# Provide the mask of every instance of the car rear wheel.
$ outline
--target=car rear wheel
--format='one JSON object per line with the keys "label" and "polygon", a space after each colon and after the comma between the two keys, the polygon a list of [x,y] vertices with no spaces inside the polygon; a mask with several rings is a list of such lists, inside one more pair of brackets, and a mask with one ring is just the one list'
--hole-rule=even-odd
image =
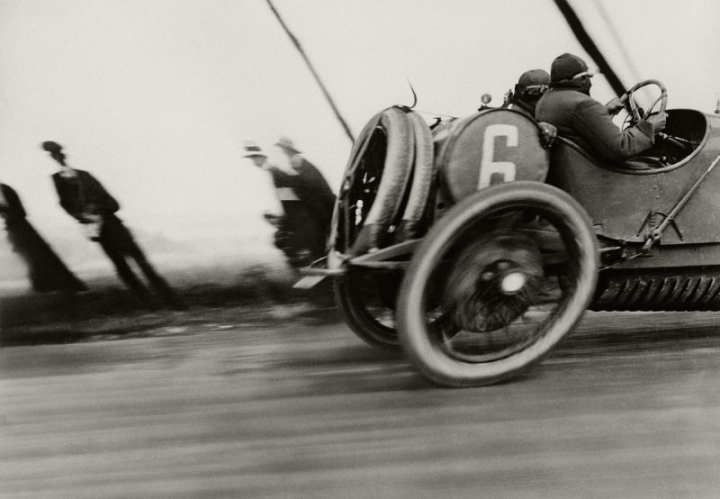
{"label": "car rear wheel", "polygon": [[559,341],[572,330],[582,317],[594,293],[598,270],[598,249],[590,220],[580,205],[564,192],[543,183],[518,181],[490,187],[468,197],[453,207],[434,226],[415,252],[400,288],[397,317],[400,340],[407,355],[425,377],[443,386],[456,387],[486,385],[516,376],[544,358]]}

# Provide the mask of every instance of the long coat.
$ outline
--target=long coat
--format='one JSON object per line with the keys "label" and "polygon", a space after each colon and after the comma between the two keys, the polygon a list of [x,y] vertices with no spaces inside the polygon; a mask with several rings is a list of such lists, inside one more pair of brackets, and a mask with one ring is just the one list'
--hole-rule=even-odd
{"label": "long coat", "polygon": [[300,200],[306,203],[314,218],[320,227],[322,232],[326,235],[328,235],[335,203],[335,196],[326,180],[319,170],[311,163],[300,156],[294,156],[292,165],[298,175],[297,185],[296,189]]}
{"label": "long coat", "polygon": [[25,262],[28,268],[28,277],[34,290],[40,292],[60,291],[67,292],[77,292],[87,290],[86,285],[74,275],[45,241],[26,218],[26,212],[15,190],[5,184],[0,184],[0,188],[5,202],[0,204],[0,214],[5,221],[5,226],[9,241],[13,249]]}
{"label": "long coat", "polygon": [[547,122],[557,127],[559,135],[575,142],[589,151],[609,161],[621,161],[635,156],[651,147],[654,143],[653,126],[644,120],[635,126],[622,130],[612,121],[612,117],[604,105],[588,95],[574,88],[552,88],[543,95],[538,103],[535,116],[537,120]]}
{"label": "long coat", "polygon": [[296,267],[304,267],[325,254],[325,243],[324,220],[319,220],[311,203],[305,199],[307,189],[302,186],[301,176],[288,173],[272,165],[267,170],[272,178],[276,193],[283,209],[284,214],[276,224],[277,228],[274,237],[276,246],[284,252],[290,264]]}

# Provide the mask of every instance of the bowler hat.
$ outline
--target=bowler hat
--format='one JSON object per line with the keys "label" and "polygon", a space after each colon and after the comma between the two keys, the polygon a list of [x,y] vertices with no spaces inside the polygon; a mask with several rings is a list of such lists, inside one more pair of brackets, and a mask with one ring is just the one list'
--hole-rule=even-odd
{"label": "bowler hat", "polygon": [[62,146],[56,142],[54,141],[44,141],[41,146],[46,151],[52,153],[58,153],[62,151]]}
{"label": "bowler hat", "polygon": [[552,62],[551,69],[551,82],[555,83],[570,80],[582,73],[587,72],[588,76],[592,76],[594,72],[589,71],[586,63],[579,57],[569,53],[566,53],[559,56]]}
{"label": "bowler hat", "polygon": [[244,145],[245,153],[244,157],[248,158],[258,156],[267,157],[265,153],[262,150],[260,146],[253,141],[246,141]]}
{"label": "bowler hat", "polygon": [[280,147],[291,151],[296,153],[300,153],[300,152],[294,145],[292,141],[289,137],[283,136],[278,139],[280,140],[275,144],[275,145]]}

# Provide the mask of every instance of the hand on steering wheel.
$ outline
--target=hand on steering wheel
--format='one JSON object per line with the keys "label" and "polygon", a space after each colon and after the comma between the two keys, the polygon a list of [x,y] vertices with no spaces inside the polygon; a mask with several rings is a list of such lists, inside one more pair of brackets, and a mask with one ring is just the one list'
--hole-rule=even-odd
{"label": "hand on steering wheel", "polygon": [[[633,126],[639,122],[648,118],[651,114],[658,113],[664,113],[667,105],[667,92],[666,88],[660,81],[650,79],[638,83],[628,90],[620,99],[625,106],[630,116],[630,125]],[[646,111],[642,115],[635,99],[634,95],[639,89],[650,85],[657,86],[660,90],[660,95]],[[659,107],[656,111],[655,109],[659,103]]]}

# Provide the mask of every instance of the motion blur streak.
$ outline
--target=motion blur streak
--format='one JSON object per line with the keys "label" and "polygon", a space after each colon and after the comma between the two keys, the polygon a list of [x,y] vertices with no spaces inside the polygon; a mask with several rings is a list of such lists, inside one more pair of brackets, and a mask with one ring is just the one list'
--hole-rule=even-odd
{"label": "motion blur streak", "polygon": [[0,494],[4,499],[34,497],[311,497],[316,498],[443,497],[715,497],[720,487],[720,337],[717,332],[718,313],[626,314],[589,313],[581,327],[552,357],[518,381],[480,389],[450,390],[430,386],[404,361],[366,347],[344,326],[331,322],[273,328],[241,328],[229,321],[154,331],[148,337],[74,344],[7,347],[0,351]]}

